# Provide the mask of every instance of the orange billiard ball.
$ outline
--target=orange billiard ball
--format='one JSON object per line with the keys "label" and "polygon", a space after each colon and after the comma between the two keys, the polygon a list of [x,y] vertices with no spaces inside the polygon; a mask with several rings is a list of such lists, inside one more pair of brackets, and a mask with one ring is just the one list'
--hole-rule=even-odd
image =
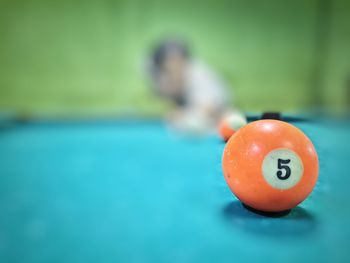
{"label": "orange billiard ball", "polygon": [[317,153],[312,143],[304,133],[294,126],[285,122],[274,120],[259,120],[251,123],[243,127],[233,135],[226,145],[224,150],[222,162],[224,176],[227,183],[231,190],[242,203],[257,210],[268,212],[278,212],[291,209],[303,201],[312,192],[317,180],[319,167]]}
{"label": "orange billiard ball", "polygon": [[219,127],[219,133],[221,138],[226,142],[229,140],[232,135],[242,127],[247,124],[247,122],[246,117],[242,114],[238,112],[232,112],[228,114],[227,114],[220,120]]}

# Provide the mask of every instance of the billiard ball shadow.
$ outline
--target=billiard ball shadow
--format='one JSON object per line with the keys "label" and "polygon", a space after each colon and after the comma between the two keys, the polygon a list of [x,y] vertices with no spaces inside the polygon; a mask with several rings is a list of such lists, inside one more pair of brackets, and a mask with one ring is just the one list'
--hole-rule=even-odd
{"label": "billiard ball shadow", "polygon": [[228,141],[225,140],[221,138],[220,137],[219,142],[221,145],[226,145]]}
{"label": "billiard ball shadow", "polygon": [[256,234],[281,237],[282,236],[289,237],[305,235],[308,235],[314,232],[317,228],[317,223],[314,216],[302,207],[297,207],[291,210],[276,213],[262,212],[247,206],[238,201],[232,201],[224,206],[222,211],[225,221],[236,228],[242,229],[248,232],[252,232]]}
{"label": "billiard ball shadow", "polygon": [[282,211],[274,212],[269,212],[257,210],[243,203],[242,202],[242,206],[246,209],[256,214],[261,215],[267,217],[277,218],[281,217],[286,216],[291,212],[291,209]]}

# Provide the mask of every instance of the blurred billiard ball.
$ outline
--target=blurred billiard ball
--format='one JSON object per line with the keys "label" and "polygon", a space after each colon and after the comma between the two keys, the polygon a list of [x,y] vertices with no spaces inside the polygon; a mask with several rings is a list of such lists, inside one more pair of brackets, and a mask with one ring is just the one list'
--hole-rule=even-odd
{"label": "blurred billiard ball", "polygon": [[229,140],[232,135],[242,127],[247,124],[247,120],[244,114],[241,113],[237,111],[236,111],[225,114],[223,117],[220,121],[219,126],[219,134],[220,136],[225,142]]}

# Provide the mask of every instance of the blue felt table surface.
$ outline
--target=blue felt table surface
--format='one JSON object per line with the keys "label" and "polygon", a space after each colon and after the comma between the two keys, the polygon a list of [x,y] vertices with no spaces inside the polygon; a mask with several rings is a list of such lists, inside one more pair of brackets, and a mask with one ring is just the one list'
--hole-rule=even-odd
{"label": "blue felt table surface", "polygon": [[311,138],[318,152],[320,164],[319,182],[311,196],[287,216],[279,218],[268,218],[253,213],[245,209],[230,192],[222,176],[221,157],[224,145],[217,137],[186,138],[173,134],[160,122],[112,122],[87,124],[61,123],[47,124],[33,123],[11,126],[0,130],[0,262],[244,262],[248,261],[271,262],[345,262],[349,260],[350,242],[350,185],[349,126],[336,123],[295,123]]}

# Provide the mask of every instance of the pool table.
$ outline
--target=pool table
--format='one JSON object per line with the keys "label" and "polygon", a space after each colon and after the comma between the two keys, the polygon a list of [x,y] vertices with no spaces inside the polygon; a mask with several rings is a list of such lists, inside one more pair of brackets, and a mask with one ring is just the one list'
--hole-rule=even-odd
{"label": "pool table", "polygon": [[272,217],[257,214],[246,209],[229,190],[222,175],[221,160],[224,144],[217,136],[192,137],[174,133],[160,120],[87,120],[81,121],[37,121],[17,122],[0,127],[0,262],[270,262],[350,262],[350,153],[350,122],[346,120],[337,121],[331,120],[291,121],[311,138],[319,155],[320,169],[319,179],[313,193],[300,205],[284,216]]}

